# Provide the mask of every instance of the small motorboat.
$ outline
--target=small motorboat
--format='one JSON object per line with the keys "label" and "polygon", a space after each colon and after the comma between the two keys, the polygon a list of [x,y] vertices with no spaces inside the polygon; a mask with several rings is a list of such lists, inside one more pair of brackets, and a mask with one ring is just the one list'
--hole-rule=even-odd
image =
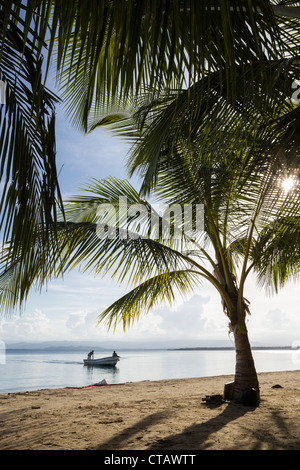
{"label": "small motorboat", "polygon": [[113,355],[113,356],[95,359],[83,359],[84,365],[91,366],[115,366],[120,359],[121,358],[117,355]]}

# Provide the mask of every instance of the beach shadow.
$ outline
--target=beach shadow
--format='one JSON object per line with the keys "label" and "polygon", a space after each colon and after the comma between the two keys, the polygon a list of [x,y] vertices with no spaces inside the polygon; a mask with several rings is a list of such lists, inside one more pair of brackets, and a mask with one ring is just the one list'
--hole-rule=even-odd
{"label": "beach shadow", "polygon": [[137,435],[143,433],[150,427],[160,422],[169,416],[167,411],[152,414],[146,417],[134,425],[123,430],[119,435],[115,436],[107,441],[95,450],[109,450],[113,449],[116,450],[124,448],[124,444],[130,444],[134,440],[138,439]]}
{"label": "beach shadow", "polygon": [[262,449],[262,443],[266,441],[268,442],[268,450],[299,450],[299,439],[298,435],[294,435],[293,429],[287,424],[283,415],[278,411],[274,411],[270,413],[271,421],[273,422],[273,426],[266,427],[253,430],[253,445],[252,450],[257,451]]}
{"label": "beach shadow", "polygon": [[[258,408],[232,403],[220,405],[220,412],[200,423],[196,423],[185,428],[182,432],[175,433],[169,428],[169,434],[161,438],[156,430],[151,428],[160,423],[165,425],[173,411],[169,409],[148,415],[137,423],[121,431],[96,449],[101,450],[123,450],[131,448],[139,448],[151,451],[200,450],[209,450],[217,446],[221,450],[226,448],[226,443],[222,442],[222,433],[218,434],[223,428],[249,413],[253,413]],[[241,422],[237,425],[241,435],[241,440],[238,438],[230,443],[230,450],[239,450],[244,446],[252,450],[263,450],[267,445],[268,450],[289,449],[299,449],[298,434],[289,427],[283,415],[278,411],[274,411],[269,415],[270,419],[266,423],[258,422],[256,426],[249,428]],[[219,405],[202,404],[202,406],[215,411]],[[198,417],[195,413],[195,422]],[[227,431],[230,432],[230,426]]]}
{"label": "beach shadow", "polygon": [[[215,434],[225,426],[248,413],[254,412],[257,407],[249,407],[232,403],[229,403],[223,411],[218,415],[202,423],[193,425],[188,427],[181,433],[170,435],[157,441],[146,449],[150,451],[155,450],[178,450],[182,449],[189,450],[209,450],[216,442],[217,436]],[[270,415],[270,421],[263,426],[259,425],[255,428],[248,429],[241,427],[241,433],[247,435],[247,448],[256,451],[265,449],[272,450],[289,450],[299,450],[299,440],[293,431],[287,424],[284,418],[279,411],[273,411]],[[237,439],[236,444],[232,441],[230,450],[240,450],[241,442]],[[224,448],[224,443],[220,440],[217,444],[220,450]],[[209,407],[213,408],[213,404]]]}
{"label": "beach shadow", "polygon": [[[254,411],[256,407],[247,407],[242,405],[238,405],[233,403],[229,403],[220,414],[202,423],[193,425],[188,427],[181,433],[174,435],[169,435],[168,437],[158,440],[146,450],[176,450],[180,449],[191,450],[203,450],[208,449],[212,446],[209,440],[210,435],[215,433],[231,422],[250,412]],[[216,408],[216,405],[202,405],[211,408]],[[220,443],[220,448],[222,448],[222,443]]]}
{"label": "beach shadow", "polygon": [[[241,405],[237,405],[229,403],[223,411],[217,416],[203,423],[193,425],[187,428],[181,433],[174,435],[170,435],[164,438],[160,439],[146,447],[149,450],[164,450],[187,449],[205,449],[211,447],[207,442],[210,434],[215,432],[234,420],[255,409],[254,407],[246,407]],[[99,447],[99,450],[124,449],[138,439],[142,439],[146,431],[149,431],[152,426],[168,418],[171,412],[168,409],[163,412],[155,413],[148,416],[134,425],[122,431],[122,433],[107,441]],[[216,405],[210,405],[204,404],[209,408],[216,408]]]}

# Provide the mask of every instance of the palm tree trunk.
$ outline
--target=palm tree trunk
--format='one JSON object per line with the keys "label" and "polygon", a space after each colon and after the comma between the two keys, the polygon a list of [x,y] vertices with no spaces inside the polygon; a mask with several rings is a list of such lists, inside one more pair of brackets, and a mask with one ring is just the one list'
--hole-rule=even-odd
{"label": "palm tree trunk", "polygon": [[[223,286],[226,293],[230,300],[226,305],[226,296],[221,294],[223,310],[230,320],[230,330],[234,335],[236,358],[235,378],[233,383],[227,384],[229,387],[227,391],[224,387],[224,395],[236,402],[247,404],[258,404],[260,400],[259,384],[245,321],[247,313],[249,313],[248,302],[243,297],[243,307],[239,309],[239,300],[240,294],[239,289],[236,284],[236,280],[232,272],[231,274],[232,284],[229,285],[225,276],[221,257],[216,249],[216,255],[217,265],[221,276],[219,281]],[[217,273],[216,278],[218,279]]]}
{"label": "palm tree trunk", "polygon": [[233,396],[233,400],[237,402],[242,402],[245,395],[248,391],[254,389],[257,394],[257,400],[259,403],[259,384],[251,349],[247,331],[241,332],[236,328],[234,332],[235,347],[236,353],[236,365]]}

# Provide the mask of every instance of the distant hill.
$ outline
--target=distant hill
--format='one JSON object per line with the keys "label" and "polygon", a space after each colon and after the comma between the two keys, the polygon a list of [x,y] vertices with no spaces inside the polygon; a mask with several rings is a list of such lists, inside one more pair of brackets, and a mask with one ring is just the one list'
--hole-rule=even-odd
{"label": "distant hill", "polygon": [[101,342],[97,342],[90,340],[92,341],[54,341],[32,342],[26,342],[6,343],[6,350],[40,350],[85,351],[92,349],[96,350],[135,349],[165,349],[195,348],[202,347],[206,348],[223,347],[233,347],[233,344],[229,341],[187,341],[183,340],[179,341],[173,340],[163,342],[159,341],[131,341],[109,340]]}
{"label": "distant hill", "polygon": [[65,350],[72,351],[70,350],[79,351],[85,351],[92,348],[100,350],[105,350],[106,348],[97,344],[93,342],[82,342],[60,341],[47,341],[43,342],[26,342],[10,343],[6,344],[6,350]]}
{"label": "distant hill", "polygon": [[[32,342],[24,342],[8,343],[4,345],[7,351],[19,350],[60,351],[71,351],[86,352],[92,349],[96,351],[112,350],[142,350],[147,349],[180,350],[214,349],[233,349],[234,345],[232,341],[219,341],[217,340],[213,341],[185,340],[154,341],[125,341],[118,340],[114,341],[110,340],[100,342],[96,342],[91,340],[92,341],[54,341]],[[290,347],[262,345],[257,343],[252,346],[253,349],[269,348],[288,348]]]}

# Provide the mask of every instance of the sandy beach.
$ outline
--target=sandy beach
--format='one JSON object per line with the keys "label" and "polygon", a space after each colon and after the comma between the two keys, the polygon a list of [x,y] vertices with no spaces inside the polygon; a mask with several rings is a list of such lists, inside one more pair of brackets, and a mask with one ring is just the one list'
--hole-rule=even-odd
{"label": "sandy beach", "polygon": [[261,405],[255,408],[231,403],[223,403],[219,405],[210,405],[202,401],[205,396],[217,393],[223,393],[225,383],[231,381],[234,377],[227,376],[132,383],[84,388],[71,388],[0,394],[0,450],[9,450],[162,450],[298,450],[300,446],[300,371],[259,374],[261,393]]}

